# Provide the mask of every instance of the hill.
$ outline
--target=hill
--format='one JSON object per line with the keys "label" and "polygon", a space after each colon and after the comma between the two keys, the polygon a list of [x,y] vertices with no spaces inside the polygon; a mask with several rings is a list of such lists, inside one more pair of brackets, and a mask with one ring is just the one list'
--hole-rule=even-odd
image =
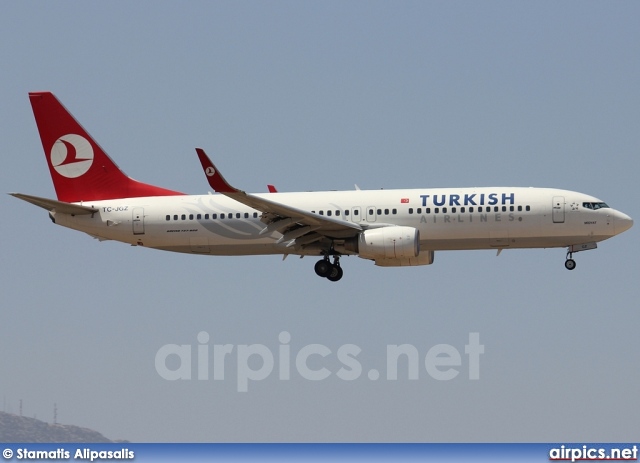
{"label": "hill", "polygon": [[55,424],[51,424],[32,418],[24,417],[4,412],[0,412],[0,442],[40,443],[61,442],[88,443],[106,443],[113,442],[98,432],[89,429],[71,425]]}

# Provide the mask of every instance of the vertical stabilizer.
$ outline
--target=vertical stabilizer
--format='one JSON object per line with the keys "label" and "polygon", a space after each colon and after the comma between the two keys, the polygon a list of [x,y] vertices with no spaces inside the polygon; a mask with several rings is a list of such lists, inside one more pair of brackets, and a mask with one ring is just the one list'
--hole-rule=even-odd
{"label": "vertical stabilizer", "polygon": [[136,197],[181,195],[181,193],[136,181],[125,175],[111,159],[57,99],[51,92],[31,92],[29,96],[45,154],[58,199],[65,202],[71,202]]}

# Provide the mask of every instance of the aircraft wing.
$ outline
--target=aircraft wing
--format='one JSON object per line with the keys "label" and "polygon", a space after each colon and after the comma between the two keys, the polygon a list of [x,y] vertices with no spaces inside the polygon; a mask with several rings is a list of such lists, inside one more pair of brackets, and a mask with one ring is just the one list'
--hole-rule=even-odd
{"label": "aircraft wing", "polygon": [[278,242],[290,241],[287,246],[309,244],[324,237],[340,239],[352,237],[362,230],[361,226],[346,220],[317,214],[251,194],[245,192],[230,185],[201,148],[196,148],[197,153],[209,183],[213,190],[252,208],[262,212],[262,220],[266,225],[261,234],[277,231],[284,235]]}
{"label": "aircraft wing", "polygon": [[97,208],[58,201],[51,199],[17,193],[8,193],[13,196],[50,211],[55,211],[61,213],[73,215],[86,215],[98,212]]}

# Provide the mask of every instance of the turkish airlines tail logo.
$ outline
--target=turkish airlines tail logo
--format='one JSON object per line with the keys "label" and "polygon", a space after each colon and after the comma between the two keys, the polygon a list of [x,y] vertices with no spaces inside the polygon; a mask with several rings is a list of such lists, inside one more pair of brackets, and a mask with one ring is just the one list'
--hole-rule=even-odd
{"label": "turkish airlines tail logo", "polygon": [[51,163],[55,170],[61,175],[68,178],[76,178],[81,176],[89,170],[93,162],[94,156],[93,148],[87,139],[79,135],[73,134],[68,134],[57,139],[51,150],[50,157]]}

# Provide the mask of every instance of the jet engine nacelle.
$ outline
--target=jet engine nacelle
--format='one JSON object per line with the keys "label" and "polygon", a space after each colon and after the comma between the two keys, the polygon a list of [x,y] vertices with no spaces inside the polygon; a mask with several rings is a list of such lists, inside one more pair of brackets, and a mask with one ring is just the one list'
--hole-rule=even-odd
{"label": "jet engine nacelle", "polygon": [[434,250],[421,250],[419,256],[415,257],[395,259],[375,259],[375,265],[383,267],[391,267],[412,266],[431,265],[434,261]]}
{"label": "jet engine nacelle", "polygon": [[357,251],[360,257],[373,260],[414,258],[418,256],[420,252],[419,240],[419,230],[413,227],[397,226],[386,227],[366,230],[361,233],[358,237],[357,246]]}

